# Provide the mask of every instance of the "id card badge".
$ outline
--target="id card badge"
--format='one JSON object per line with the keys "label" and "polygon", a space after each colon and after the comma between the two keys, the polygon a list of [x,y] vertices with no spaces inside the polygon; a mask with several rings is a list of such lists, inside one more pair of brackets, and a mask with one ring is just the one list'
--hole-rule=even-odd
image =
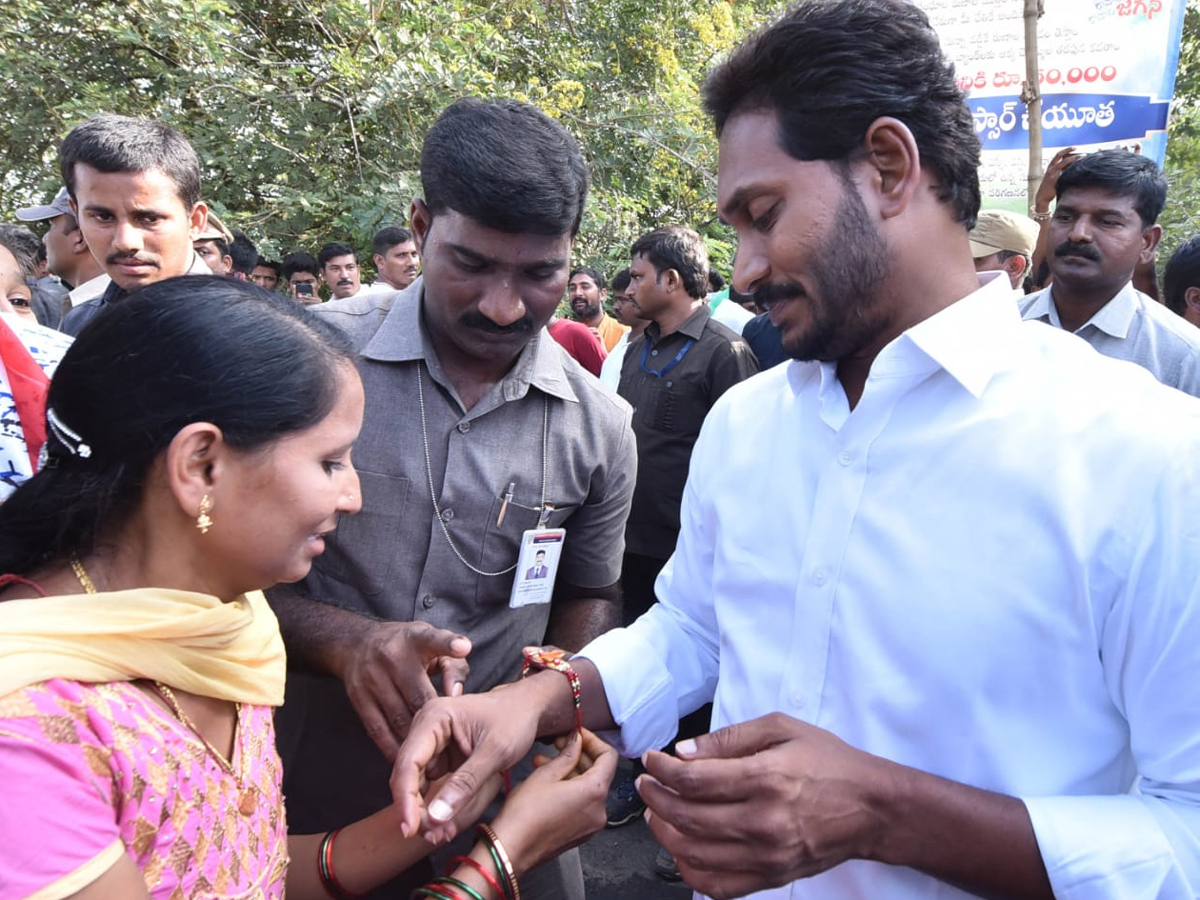
{"label": "id card badge", "polygon": [[536,528],[524,531],[510,598],[510,608],[518,608],[531,605],[550,603],[553,595],[555,580],[565,538],[565,528]]}

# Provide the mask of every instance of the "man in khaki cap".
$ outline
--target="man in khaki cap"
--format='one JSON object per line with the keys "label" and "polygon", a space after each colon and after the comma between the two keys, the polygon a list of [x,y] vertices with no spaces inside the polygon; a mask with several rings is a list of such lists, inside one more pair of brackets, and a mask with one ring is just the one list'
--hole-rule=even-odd
{"label": "man in khaki cap", "polygon": [[224,275],[230,274],[233,268],[233,262],[229,249],[234,239],[232,234],[219,219],[216,214],[209,210],[205,229],[197,235],[193,242],[194,250],[207,265],[213,274]]}
{"label": "man in khaki cap", "polygon": [[1039,225],[1025,216],[1001,209],[986,209],[980,211],[975,228],[969,232],[969,241],[976,271],[1003,271],[1008,274],[1015,294],[1019,297],[1024,295],[1023,282],[1030,269],[1031,259],[1039,233]]}

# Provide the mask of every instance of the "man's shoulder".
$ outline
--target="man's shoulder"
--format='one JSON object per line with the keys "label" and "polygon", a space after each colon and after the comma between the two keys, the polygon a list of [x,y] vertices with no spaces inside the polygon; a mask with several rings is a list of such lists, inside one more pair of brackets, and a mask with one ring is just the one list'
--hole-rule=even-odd
{"label": "man's shoulder", "polygon": [[1042,314],[1049,301],[1050,287],[1030,293],[1018,299],[1018,309],[1023,318]]}
{"label": "man's shoulder", "polygon": [[1136,292],[1138,312],[1146,326],[1181,347],[1200,352],[1200,329],[1152,298],[1140,292]]}
{"label": "man's shoulder", "polygon": [[311,307],[314,313],[336,325],[349,335],[360,351],[373,336],[396,304],[404,297],[407,292],[363,292],[348,298],[330,301]]}

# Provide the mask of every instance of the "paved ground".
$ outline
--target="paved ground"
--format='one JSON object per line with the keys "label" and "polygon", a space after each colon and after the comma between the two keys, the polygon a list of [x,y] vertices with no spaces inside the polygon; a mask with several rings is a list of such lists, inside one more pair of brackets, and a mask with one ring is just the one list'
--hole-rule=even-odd
{"label": "paved ground", "polygon": [[[658,851],[658,846],[644,821],[640,818],[625,826],[601,831],[580,849],[587,892],[587,900],[690,900],[693,893],[680,882],[667,882],[654,874],[653,861]],[[627,769],[629,763],[622,761],[622,769]]]}

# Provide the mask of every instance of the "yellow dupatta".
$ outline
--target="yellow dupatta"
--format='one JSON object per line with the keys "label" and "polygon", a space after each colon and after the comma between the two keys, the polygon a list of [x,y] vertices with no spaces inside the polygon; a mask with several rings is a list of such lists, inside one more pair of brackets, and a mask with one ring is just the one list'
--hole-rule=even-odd
{"label": "yellow dupatta", "polygon": [[251,592],[226,603],[211,595],[173,590],[146,588],[133,590],[13,600],[0,603],[0,697],[54,677],[94,684],[143,679],[161,682],[190,693],[235,702],[275,706],[284,702],[285,652],[277,620],[260,591]]}

